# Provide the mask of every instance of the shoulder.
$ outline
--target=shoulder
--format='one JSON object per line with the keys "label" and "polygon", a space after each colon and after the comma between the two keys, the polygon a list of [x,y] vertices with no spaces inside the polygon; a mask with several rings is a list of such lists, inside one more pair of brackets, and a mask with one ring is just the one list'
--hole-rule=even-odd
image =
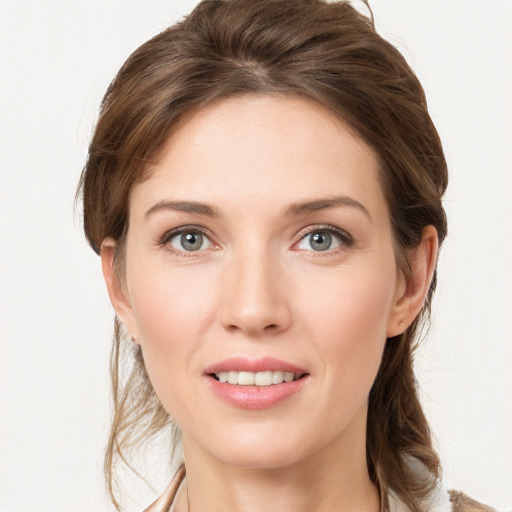
{"label": "shoulder", "polygon": [[[405,456],[404,461],[412,470],[413,474],[422,480],[432,481],[433,485],[430,493],[420,504],[420,509],[430,512],[499,512],[494,508],[483,504],[473,499],[463,492],[457,490],[451,489],[442,481],[433,476],[423,464],[417,459],[411,456]],[[397,507],[396,512],[405,512],[406,508]],[[391,497],[397,498],[391,492]],[[390,507],[392,512],[396,510]]]}
{"label": "shoulder", "polygon": [[462,492],[454,490],[450,490],[448,491],[453,512],[495,512],[495,509],[482,504],[471,498]]}
{"label": "shoulder", "polygon": [[185,469],[183,464],[178,470],[171,481],[168,486],[159,498],[142,512],[170,512],[172,506],[179,489],[185,478]]}

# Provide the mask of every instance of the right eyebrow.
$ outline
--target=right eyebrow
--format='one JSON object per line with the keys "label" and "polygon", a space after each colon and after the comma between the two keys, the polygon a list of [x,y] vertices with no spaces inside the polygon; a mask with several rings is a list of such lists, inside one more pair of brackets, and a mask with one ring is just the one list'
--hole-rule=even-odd
{"label": "right eyebrow", "polygon": [[150,208],[145,214],[146,219],[157,212],[168,210],[189,213],[211,217],[220,217],[220,214],[217,209],[205,203],[193,201],[163,200],[162,200]]}

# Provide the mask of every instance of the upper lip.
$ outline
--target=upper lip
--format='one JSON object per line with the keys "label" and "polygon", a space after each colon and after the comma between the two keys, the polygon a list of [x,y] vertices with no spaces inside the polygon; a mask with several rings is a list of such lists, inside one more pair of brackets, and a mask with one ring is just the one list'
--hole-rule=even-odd
{"label": "upper lip", "polygon": [[216,374],[225,371],[244,371],[256,373],[266,371],[280,371],[289,372],[297,374],[302,374],[307,373],[305,370],[291,363],[270,357],[266,357],[254,359],[250,359],[245,357],[232,357],[214,364],[206,368],[204,372],[206,374]]}

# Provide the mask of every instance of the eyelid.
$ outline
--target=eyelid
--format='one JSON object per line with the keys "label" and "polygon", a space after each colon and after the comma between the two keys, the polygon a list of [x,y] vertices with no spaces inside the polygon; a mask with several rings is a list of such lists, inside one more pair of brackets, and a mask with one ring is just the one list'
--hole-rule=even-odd
{"label": "eyelid", "polygon": [[[170,246],[170,241],[175,237],[183,233],[190,232],[199,232],[209,240],[215,249],[219,248],[219,244],[215,242],[214,237],[211,232],[202,226],[194,225],[184,225],[168,230],[158,239],[157,244],[160,246],[168,246],[169,250],[179,255],[194,256],[207,250],[196,251],[182,251]],[[348,248],[354,245],[355,241],[352,235],[346,231],[338,227],[327,224],[312,225],[302,229],[297,235],[292,247],[293,248],[307,236],[315,232],[327,232],[336,236],[341,240],[341,246],[336,248],[324,251],[317,251],[319,256],[323,252],[328,254],[344,248]],[[302,249],[293,249],[296,250],[304,250]]]}
{"label": "eyelid", "polygon": [[[317,255],[328,254],[340,249],[353,247],[352,246],[356,243],[352,235],[346,231],[333,225],[325,224],[319,224],[306,227],[299,232],[293,245],[295,247],[307,236],[316,232],[326,232],[334,235],[341,239],[341,243],[340,247],[323,251],[315,251]],[[305,250],[303,249],[294,249],[297,250]]]}
{"label": "eyelid", "polygon": [[196,232],[200,233],[208,239],[213,246],[213,249],[218,248],[218,244],[214,240],[214,238],[210,231],[201,226],[195,225],[184,225],[167,231],[158,239],[157,244],[162,247],[165,246],[172,252],[179,255],[190,256],[194,256],[206,251],[206,249],[197,251],[182,251],[171,246],[170,242],[175,237],[181,234],[191,232]]}

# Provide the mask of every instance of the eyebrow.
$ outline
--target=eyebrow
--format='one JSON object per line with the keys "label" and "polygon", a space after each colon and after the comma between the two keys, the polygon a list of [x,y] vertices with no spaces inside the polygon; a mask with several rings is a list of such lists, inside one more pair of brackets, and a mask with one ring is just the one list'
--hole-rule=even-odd
{"label": "eyebrow", "polygon": [[[285,212],[285,216],[298,216],[305,215],[326,209],[344,206],[356,208],[362,212],[371,220],[370,214],[366,207],[358,201],[348,196],[338,196],[336,197],[311,200],[293,203],[286,208]],[[205,203],[193,201],[162,200],[150,208],[145,214],[146,218],[160,211],[170,210],[217,218],[221,216],[217,209]]]}
{"label": "eyebrow", "polygon": [[157,212],[168,210],[189,213],[211,217],[221,217],[217,209],[207,204],[194,201],[163,200],[162,200],[153,206],[145,213],[145,217],[147,218]]}
{"label": "eyebrow", "polygon": [[321,210],[343,206],[353,207],[361,211],[371,220],[371,215],[365,206],[355,199],[348,196],[338,196],[334,197],[293,203],[286,209],[285,215],[290,216],[298,216],[310,214]]}

